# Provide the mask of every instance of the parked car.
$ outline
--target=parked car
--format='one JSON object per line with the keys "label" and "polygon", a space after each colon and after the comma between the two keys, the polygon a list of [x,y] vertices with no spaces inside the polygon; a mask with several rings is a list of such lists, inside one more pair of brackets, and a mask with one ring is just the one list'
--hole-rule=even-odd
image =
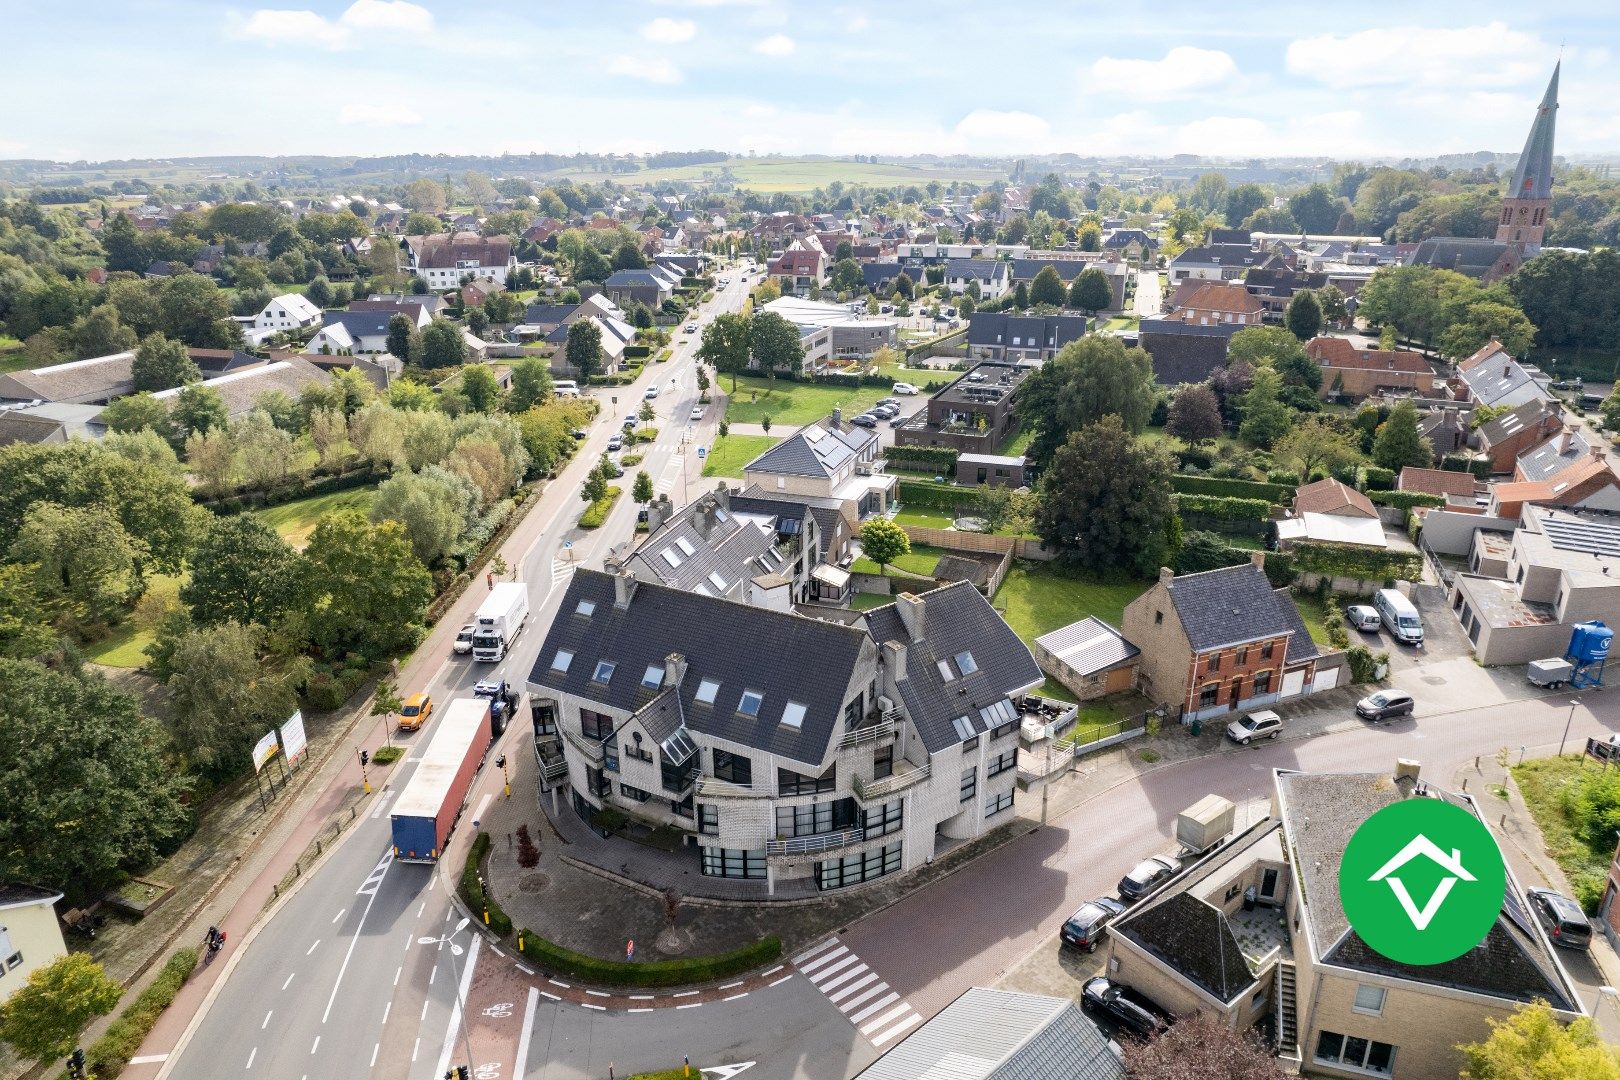
{"label": "parked car", "polygon": [[869,428],[874,428],[877,424],[877,419],[869,413],[862,413],[850,418],[848,422],[854,425]]}
{"label": "parked car", "polygon": [[583,440],[588,437],[588,433],[583,429],[575,429],[571,432],[571,436],[576,440]]}
{"label": "parked car", "polygon": [[1181,862],[1170,856],[1154,856],[1140,862],[1119,881],[1118,890],[1120,899],[1128,903],[1135,902],[1160,883],[1180,872]]}
{"label": "parked car", "polygon": [[1065,944],[1091,952],[1095,950],[1107,925],[1127,909],[1125,905],[1113,897],[1099,897],[1088,902],[1079,909],[1064,923],[1060,933],[1061,941]]}
{"label": "parked car", "polygon": [[458,633],[453,645],[453,651],[457,654],[465,654],[470,652],[472,647],[472,639],[475,628],[471,623],[463,626]]}
{"label": "parked car", "polygon": [[1132,988],[1113,983],[1105,976],[1095,976],[1084,984],[1082,998],[1083,1004],[1101,1013],[1121,1027],[1140,1037],[1151,1036],[1169,1026],[1170,1018],[1161,1007]]}
{"label": "parked car", "polygon": [[695,334],[698,330],[698,325],[695,323],[691,323],[686,326],[683,332],[687,334]]}
{"label": "parked car", "polygon": [[623,427],[628,430],[634,428],[638,422],[638,417],[632,414],[625,417],[622,424]]}
{"label": "parked car", "polygon": [[645,400],[652,400],[657,398],[659,394],[658,388],[655,384],[648,387],[644,395]]}
{"label": "parked car", "polygon": [[399,727],[404,730],[417,731],[428,720],[433,710],[433,700],[429,695],[419,692],[406,697],[401,707]]}
{"label": "parked car", "polygon": [[1227,737],[1240,745],[1246,745],[1258,739],[1276,739],[1284,729],[1281,717],[1272,710],[1261,710],[1249,714],[1229,724],[1226,729]]}
{"label": "parked car", "polygon": [[1398,690],[1382,690],[1358,701],[1355,707],[1356,713],[1364,719],[1375,722],[1403,716],[1411,716],[1415,706],[1414,699],[1409,693]]}
{"label": "parked car", "polygon": [[875,417],[882,420],[888,420],[898,415],[899,411],[896,406],[876,405],[869,410],[870,414]]}
{"label": "parked car", "polygon": [[1570,949],[1586,950],[1590,948],[1592,935],[1591,923],[1575,901],[1549,889],[1533,888],[1526,891],[1532,912],[1546,930],[1553,944]]}
{"label": "parked car", "polygon": [[900,403],[896,398],[882,398],[877,404],[884,406],[891,406],[899,409]]}
{"label": "parked car", "polygon": [[907,396],[919,394],[920,390],[916,385],[906,382],[897,382],[891,387],[894,393]]}
{"label": "parked car", "polygon": [[1348,626],[1360,632],[1376,633],[1381,626],[1381,618],[1377,609],[1369,605],[1358,605],[1349,605],[1345,610],[1345,620]]}
{"label": "parked car", "polygon": [[617,452],[623,447],[623,440],[621,435],[616,433],[609,438],[606,449],[610,452]]}
{"label": "parked car", "polygon": [[1375,595],[1374,604],[1384,626],[1397,641],[1419,647],[1423,645],[1424,633],[1418,611],[1409,598],[1395,589],[1381,589]]}
{"label": "parked car", "polygon": [[694,405],[690,411],[689,418],[690,421],[700,421],[704,415],[704,407],[700,405]]}

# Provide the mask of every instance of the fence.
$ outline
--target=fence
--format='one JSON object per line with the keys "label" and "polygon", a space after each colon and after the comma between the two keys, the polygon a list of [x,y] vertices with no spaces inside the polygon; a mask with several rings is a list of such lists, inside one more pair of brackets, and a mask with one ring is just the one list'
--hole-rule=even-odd
{"label": "fence", "polygon": [[1073,738],[1064,735],[1063,740],[1069,742],[1073,756],[1078,757],[1140,737],[1146,733],[1149,719],[1157,715],[1153,712],[1145,712],[1137,715],[1072,733]]}
{"label": "fence", "polygon": [[1047,561],[1056,558],[1056,552],[1048,549],[1037,539],[922,526],[904,525],[904,530],[913,543],[937,547],[973,554],[1010,554],[1016,558]]}

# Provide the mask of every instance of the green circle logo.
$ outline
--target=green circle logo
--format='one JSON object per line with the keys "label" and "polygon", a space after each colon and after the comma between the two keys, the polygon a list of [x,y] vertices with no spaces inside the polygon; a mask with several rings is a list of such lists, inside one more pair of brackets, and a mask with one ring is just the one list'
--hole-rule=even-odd
{"label": "green circle logo", "polygon": [[1396,962],[1417,965],[1440,964],[1463,954],[1484,940],[1502,908],[1506,887],[1505,863],[1495,840],[1480,821],[1466,810],[1438,799],[1408,798],[1382,809],[1365,820],[1354,833],[1340,862],[1339,881],[1341,903],[1352,928],[1375,951]]}

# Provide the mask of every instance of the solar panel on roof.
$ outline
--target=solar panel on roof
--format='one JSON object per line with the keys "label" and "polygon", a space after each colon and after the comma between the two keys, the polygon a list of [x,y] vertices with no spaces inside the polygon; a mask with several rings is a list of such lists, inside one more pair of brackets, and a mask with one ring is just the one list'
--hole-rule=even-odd
{"label": "solar panel on roof", "polygon": [[1534,936],[1530,919],[1524,908],[1516,891],[1511,888],[1505,892],[1503,907],[1503,911],[1525,934]]}

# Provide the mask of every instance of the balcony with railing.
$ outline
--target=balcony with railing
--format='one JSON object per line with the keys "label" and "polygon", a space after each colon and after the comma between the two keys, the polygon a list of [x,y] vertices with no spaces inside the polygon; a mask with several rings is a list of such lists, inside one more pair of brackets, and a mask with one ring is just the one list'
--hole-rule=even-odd
{"label": "balcony with railing", "polygon": [[559,758],[542,762],[540,766],[540,773],[543,781],[549,783],[568,775],[568,766],[565,758]]}
{"label": "balcony with railing", "polygon": [[698,797],[713,799],[718,798],[765,798],[771,796],[771,790],[765,785],[740,784],[705,775],[697,778],[696,793]]}
{"label": "balcony with railing", "polygon": [[895,761],[893,775],[879,779],[867,779],[857,775],[853,779],[852,784],[856,798],[865,805],[883,801],[928,779],[931,774],[931,762],[916,766],[902,759]]}
{"label": "balcony with railing", "polygon": [[865,838],[865,831],[860,826],[827,833],[770,840],[766,841],[766,856],[798,856],[816,854],[862,842]]}
{"label": "balcony with railing", "polygon": [[567,742],[584,756],[592,765],[600,765],[603,760],[603,750],[601,741],[586,736],[575,727],[565,724],[561,725],[563,735]]}
{"label": "balcony with railing", "polygon": [[837,745],[837,750],[844,751],[866,746],[878,746],[897,737],[899,729],[899,710],[895,709],[883,714],[882,718],[847,732]]}

